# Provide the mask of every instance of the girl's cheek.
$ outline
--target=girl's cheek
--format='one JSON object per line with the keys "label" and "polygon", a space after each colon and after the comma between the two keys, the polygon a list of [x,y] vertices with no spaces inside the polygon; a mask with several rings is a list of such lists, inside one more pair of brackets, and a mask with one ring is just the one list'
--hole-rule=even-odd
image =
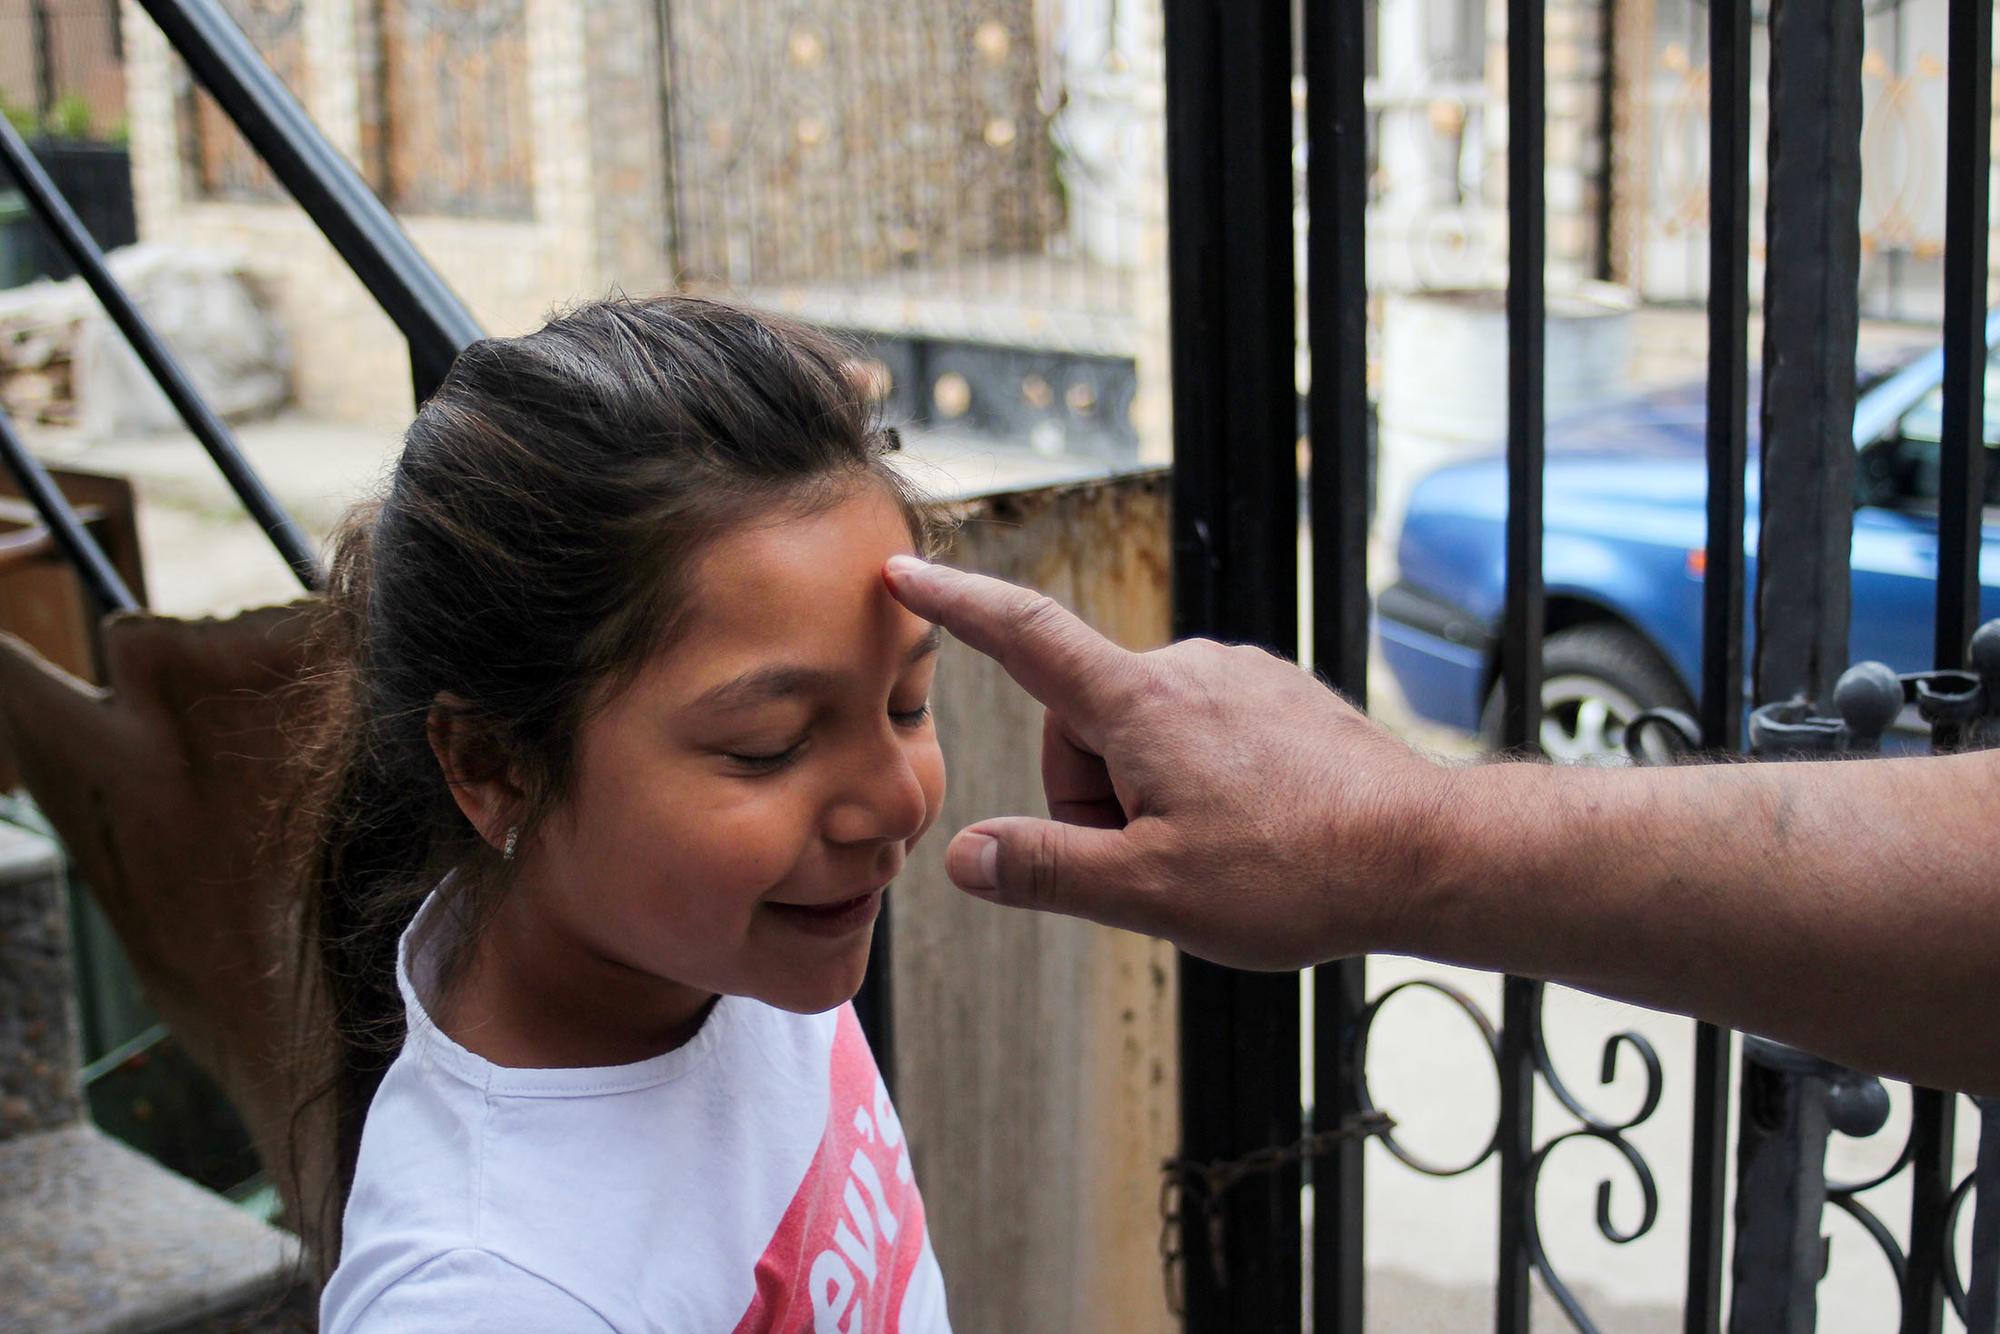
{"label": "girl's cheek", "polygon": [[736,883],[770,884],[782,878],[798,859],[802,847],[813,837],[817,806],[804,785],[767,782],[750,786],[726,804],[702,808],[691,802],[690,807],[700,810],[699,823],[692,832],[694,840],[716,864],[731,871],[729,879]]}

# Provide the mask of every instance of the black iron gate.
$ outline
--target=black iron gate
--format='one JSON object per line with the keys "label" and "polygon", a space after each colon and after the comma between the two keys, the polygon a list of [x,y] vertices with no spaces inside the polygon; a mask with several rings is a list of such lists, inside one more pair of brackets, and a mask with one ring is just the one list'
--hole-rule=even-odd
{"label": "black iron gate", "polygon": [[[1289,89],[1303,75],[1307,151],[1306,321],[1310,358],[1312,661],[1328,681],[1360,702],[1367,680],[1364,5],[1333,0],[1166,0],[1169,208],[1175,407],[1175,629],[1297,651],[1295,333]],[[1847,646],[1860,169],[1863,0],[1758,0],[1772,48],[1755,692],[1757,703],[1833,699]],[[1388,992],[1371,998],[1360,958],[1316,969],[1312,1126],[1301,1124],[1299,977],[1241,974],[1184,958],[1181,975],[1184,1160],[1223,1167],[1231,1185],[1180,1224],[1173,1270],[1191,1331],[1364,1328],[1362,1144],[1368,1031]],[[1810,1330],[1823,1263],[1822,1207],[1845,1210],[1881,1244],[1901,1287],[1904,1330],[1940,1330],[1948,1303],[1973,1330],[1994,1331],[2000,1282],[2000,1188],[1986,1199],[1976,1184],[2000,1165],[2000,1144],[1983,1135],[1977,1173],[1952,1181],[1954,1094],[1916,1090],[1909,1139],[1886,1175],[1862,1182],[1826,1181],[1827,1135],[1879,1128],[1880,1082],[1756,1041],[1746,1043],[1731,1329]],[[1553,1149],[1584,1137],[1609,1145],[1630,1166],[1643,1206],[1634,1228],[1617,1229],[1601,1187],[1597,1226],[1613,1242],[1653,1229],[1661,1187],[1627,1135],[1671,1095],[1690,1099],[1694,1113],[1684,1328],[1722,1328],[1733,1035],[1701,1025],[1690,1070],[1668,1072],[1643,1036],[1619,1033],[1604,1046],[1607,1073],[1622,1049],[1645,1064],[1643,1105],[1629,1119],[1602,1117],[1570,1090],[1550,1062],[1542,1027],[1543,984],[1508,978],[1497,1027],[1476,1012],[1501,1075],[1499,1124],[1478,1162],[1439,1169],[1390,1144],[1395,1160],[1446,1176],[1499,1160],[1497,1329],[1526,1330],[1531,1285],[1541,1283],[1579,1329],[1596,1328],[1545,1253],[1536,1214],[1537,1181]],[[1708,508],[1700,716],[1684,725],[1710,754],[1744,750],[1751,0],[1706,0],[1711,55]],[[1963,667],[1979,608],[1993,0],[1951,0],[1943,439],[1935,658],[1940,673]],[[1544,22],[1542,0],[1507,0],[1509,401],[1503,742],[1529,749],[1539,736],[1541,652]],[[1899,683],[1927,712],[1936,749],[1959,747],[1999,686],[1972,675]],[[1903,1250],[1858,1195],[1901,1171],[1911,1173],[1910,1245]],[[1788,747],[1812,733],[1851,750],[1871,743],[1853,719],[1783,732]],[[1952,1235],[1975,1199],[1971,1273],[1959,1274]],[[1567,1123],[1539,1132],[1532,1115],[1538,1086],[1567,1110]],[[1300,1186],[1308,1173],[1316,1196],[1309,1242],[1301,1223]],[[1802,719],[1809,707],[1782,705],[1759,717]]]}

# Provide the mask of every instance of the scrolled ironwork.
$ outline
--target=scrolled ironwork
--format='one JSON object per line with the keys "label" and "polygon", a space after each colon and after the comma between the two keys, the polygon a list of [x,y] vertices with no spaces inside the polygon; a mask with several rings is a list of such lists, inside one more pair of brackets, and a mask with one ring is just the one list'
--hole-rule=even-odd
{"label": "scrolled ironwork", "polygon": [[1916,1127],[1913,1123],[1896,1158],[1884,1169],[1873,1176],[1854,1181],[1837,1181],[1829,1179],[1827,1183],[1829,1198],[1836,1196],[1854,1196],[1868,1192],[1886,1183],[1904,1170],[1914,1158]]}
{"label": "scrolled ironwork", "polygon": [[[1364,1113],[1379,1112],[1368,1077],[1366,1051],[1373,1026],[1383,1007],[1398,994],[1412,990],[1424,990],[1440,995],[1457,1007],[1474,1024],[1494,1062],[1497,1079],[1499,1070],[1499,1032],[1483,1009],[1470,996],[1450,983],[1435,979],[1409,979],[1389,987],[1368,1003],[1359,1016],[1354,1039],[1360,1058],[1354,1063],[1359,1075],[1359,1105]],[[1498,1125],[1477,1155],[1459,1167],[1433,1163],[1403,1146],[1391,1128],[1379,1132],[1376,1137],[1393,1157],[1411,1169],[1425,1175],[1440,1178],[1459,1177],[1474,1170],[1492,1158],[1498,1149]]]}
{"label": "scrolled ironwork", "polygon": [[1541,1004],[1546,984],[1536,982],[1536,1015],[1530,1042],[1537,1069],[1558,1101],[1589,1129],[1602,1134],[1619,1134],[1646,1121],[1656,1110],[1662,1094],[1664,1080],[1663,1067],[1650,1041],[1636,1031],[1622,1030],[1606,1039],[1602,1054],[1600,1083],[1608,1087],[1616,1081],[1617,1054],[1621,1047],[1629,1047],[1645,1066],[1647,1078],[1646,1091],[1640,1110],[1626,1121],[1613,1121],[1594,1113],[1577,1098],[1557,1072],[1547,1047],[1541,1021]]}
{"label": "scrolled ironwork", "polygon": [[1556,1149],[1572,1141],[1593,1140],[1608,1145],[1631,1167],[1642,1194],[1641,1218],[1632,1229],[1619,1229],[1612,1220],[1610,1205],[1612,1182],[1600,1181],[1596,1194],[1596,1222],[1601,1235],[1614,1244],[1625,1245],[1647,1234],[1657,1222],[1659,1211],[1658,1186],[1647,1162],[1620,1132],[1598,1124],[1586,1124],[1546,1141],[1531,1158],[1525,1180],[1525,1236],[1531,1263],[1550,1294],[1576,1329],[1595,1334],[1598,1327],[1555,1268],[1540,1234],[1537,1194],[1543,1166]]}
{"label": "scrolled ironwork", "polygon": [[[1632,1226],[1621,1228],[1612,1217],[1613,1182],[1608,1176],[1597,1184],[1594,1219],[1600,1234],[1613,1244],[1626,1245],[1648,1234],[1659,1220],[1659,1192],[1653,1170],[1626,1134],[1654,1116],[1664,1093],[1664,1067],[1652,1043],[1641,1033],[1624,1029],[1605,1038],[1599,1068],[1599,1083],[1608,1087],[1619,1081],[1621,1051],[1629,1051],[1642,1065],[1644,1083],[1638,1107],[1627,1116],[1607,1115],[1589,1105],[1562,1076],[1549,1050],[1543,1023],[1546,983],[1533,982],[1527,1045],[1533,1071],[1578,1124],[1540,1144],[1528,1161],[1519,1202],[1530,1264],[1575,1328],[1593,1334],[1597,1327],[1556,1268],[1540,1235],[1537,1194],[1544,1165],[1562,1145],[1591,1139],[1609,1147],[1630,1168],[1640,1193],[1640,1216]],[[1360,1054],[1360,1105],[1368,1114],[1379,1112],[1368,1077],[1365,1052],[1376,1020],[1390,1000],[1409,990],[1427,991],[1445,998],[1473,1023],[1495,1063],[1496,1079],[1501,1073],[1500,1033],[1480,1005],[1455,985],[1432,977],[1397,982],[1372,999],[1361,1012],[1353,1037]],[[1463,1176],[1491,1160],[1498,1151],[1500,1128],[1498,1123],[1477,1154],[1456,1165],[1434,1162],[1412,1151],[1398,1139],[1393,1127],[1377,1132],[1377,1138],[1400,1163],[1424,1175],[1441,1178]]]}
{"label": "scrolled ironwork", "polygon": [[1881,1251],[1890,1267],[1899,1296],[1907,1285],[1908,1260],[1904,1250],[1877,1215],[1851,1193],[1829,1191],[1827,1201],[1830,1206],[1840,1210],[1856,1221]]}
{"label": "scrolled ironwork", "polygon": [[1945,1244],[1942,1257],[1942,1274],[1947,1298],[1960,1319],[1970,1324],[1968,1288],[1959,1265],[1955,1241],[1961,1215],[1966,1202],[1973,1195],[1977,1178],[1977,1171],[1969,1171],[1957,1184],[1948,1200],[1944,1228]]}
{"label": "scrolled ironwork", "polygon": [[1612,1180],[1600,1180],[1595,1199],[1596,1224],[1601,1235],[1614,1244],[1625,1245],[1649,1233],[1659,1218],[1658,1186],[1649,1165],[1625,1134],[1650,1119],[1658,1109],[1664,1089],[1664,1068],[1652,1043],[1640,1033],[1624,1029],[1604,1039],[1598,1079],[1608,1088],[1618,1079],[1618,1051],[1628,1048],[1644,1066],[1645,1082],[1639,1108],[1625,1119],[1601,1115],[1575,1094],[1559,1072],[1550,1053],[1544,1027],[1546,983],[1533,983],[1529,1048],[1534,1068],[1558,1102],[1581,1124],[1552,1138],[1535,1150],[1525,1178],[1523,1203],[1530,1262],[1549,1292],[1577,1329],[1594,1332],[1597,1327],[1555,1268],[1540,1235],[1538,1193],[1542,1167],[1561,1145],[1581,1140],[1595,1140],[1613,1149],[1632,1170],[1642,1196],[1641,1217],[1631,1229],[1619,1229],[1611,1217]]}

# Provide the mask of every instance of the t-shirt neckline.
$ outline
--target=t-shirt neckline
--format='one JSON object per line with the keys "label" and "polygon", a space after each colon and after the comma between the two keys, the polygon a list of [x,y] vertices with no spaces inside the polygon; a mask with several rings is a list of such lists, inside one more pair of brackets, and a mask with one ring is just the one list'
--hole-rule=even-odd
{"label": "t-shirt neckline", "polygon": [[396,969],[397,981],[406,1009],[405,1050],[450,1071],[490,1095],[540,1097],[593,1096],[645,1089],[679,1079],[703,1065],[740,1021],[742,1007],[753,1002],[727,995],[719,996],[695,1034],[675,1049],[625,1065],[589,1067],[529,1068],[498,1065],[463,1046],[438,1027],[420,995],[415,979],[422,978],[428,991],[435,975],[430,947],[446,882],[428,894],[399,940]]}

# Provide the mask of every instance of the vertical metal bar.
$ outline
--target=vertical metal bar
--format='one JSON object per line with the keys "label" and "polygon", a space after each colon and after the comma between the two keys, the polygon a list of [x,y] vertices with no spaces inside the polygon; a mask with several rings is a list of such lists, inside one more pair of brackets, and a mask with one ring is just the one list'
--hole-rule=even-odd
{"label": "vertical metal bar", "polygon": [[1975,1208],[1967,1289],[1966,1323],[1968,1334],[2000,1334],[2000,1101],[1982,1098],[1976,1099],[1980,1118],[1980,1135],[1975,1172]]}
{"label": "vertical metal bar", "polygon": [[201,396],[194,383],[110,271],[102,251],[14,127],[0,117],[0,154],[43,222],[75,266],[191,432],[201,442],[245,506],[307,589],[318,587],[320,576],[312,543],[264,485],[241,451],[231,431]]}
{"label": "vertical metal bar", "polygon": [[1615,281],[1619,270],[1613,252],[1616,237],[1615,216],[1616,151],[1615,138],[1619,92],[1617,65],[1620,54],[1618,42],[1619,0],[1601,0],[1597,121],[1599,130],[1598,196],[1595,202],[1595,255],[1594,274],[1599,281]]}
{"label": "vertical metal bar", "polygon": [[[1297,649],[1297,504],[1291,139],[1292,34],[1287,0],[1168,0],[1164,7],[1174,450],[1174,632],[1257,642],[1289,654]],[[1183,956],[1180,969],[1182,1154],[1199,1162],[1224,1161],[1295,1141],[1301,1128],[1298,976],[1239,973]],[[1182,1229],[1188,1331],[1297,1330],[1301,1320],[1300,1173],[1293,1165],[1243,1178],[1220,1200],[1219,1248],[1199,1218]]]}
{"label": "vertical metal bar", "polygon": [[1314,3],[1304,6],[1303,50],[1307,84],[1307,324],[1312,372],[1307,424],[1313,453],[1310,480],[1314,609],[1314,663],[1321,675],[1358,705],[1366,704],[1369,616],[1366,576],[1369,512],[1366,275],[1367,116],[1365,98],[1364,4]]}
{"label": "vertical metal bar", "polygon": [[34,109],[37,126],[45,133],[56,102],[52,31],[46,0],[29,0],[30,43],[33,54]]}
{"label": "vertical metal bar", "polygon": [[[1862,6],[1807,0],[1772,0],[1770,72],[1759,550],[1756,597],[1755,698],[1760,704],[1804,695],[1827,702],[1847,657],[1854,456],[1852,437],[1858,323]],[[1825,1253],[1819,1227],[1825,1202],[1824,1151],[1829,1130],[1828,1095],[1839,1070],[1773,1043],[1745,1039],[1730,1329],[1741,1334],[1810,1330]]]}
{"label": "vertical metal bar", "polygon": [[[1948,86],[1941,460],[1934,658],[1938,669],[1961,668],[1980,610],[1979,552],[1987,451],[1984,444],[1987,294],[1992,98],[1992,0],[1951,0],[1949,13]],[[1955,745],[1959,737],[1938,735],[1940,744]]]}
{"label": "vertical metal bar", "polygon": [[1534,1204],[1526,1173],[1533,1149],[1532,1113],[1535,1076],[1528,1036],[1538,998],[1533,982],[1510,976],[1503,981],[1500,1044],[1499,1126],[1500,1176],[1499,1199],[1499,1252],[1495,1328],[1502,1334],[1527,1334],[1531,1264],[1526,1242],[1526,1225]]}
{"label": "vertical metal bar", "polygon": [[1721,1317],[1724,1225],[1727,1202],[1729,1100],[1733,1037],[1729,1030],[1701,1023],[1696,1032],[1693,1099],[1694,1119],[1691,1172],[1689,1254],[1683,1327],[1687,1334],[1715,1334]]}
{"label": "vertical metal bar", "polygon": [[[1703,589],[1702,736],[1707,749],[1732,753],[1742,749],[1747,423],[1750,149],[1750,0],[1710,0],[1710,287],[1708,305],[1707,459],[1708,471],[1706,559]],[[1683,1325],[1688,1334],[1713,1334],[1720,1322],[1728,1161],[1729,1079],[1733,1042],[1729,1031],[1698,1023],[1695,1040],[1689,1250]]]}
{"label": "vertical metal bar", "polygon": [[4,408],[0,406],[0,459],[19,482],[21,489],[104,613],[138,609],[137,601],[105,553],[39,461],[31,455]]}
{"label": "vertical metal bar", "polygon": [[[1984,416],[1985,330],[1992,61],[1991,0],[1952,0],[1949,12],[1949,57],[1943,399],[1934,654],[1938,668],[1961,667],[1979,608],[1978,556],[1985,477]],[[1942,1328],[1945,1253],[1952,1241],[1945,1231],[1955,1129],[1955,1096],[1919,1088],[1912,1095],[1912,1185],[1909,1263],[1903,1295],[1903,1330],[1932,1334]],[[1939,726],[1932,737],[1937,750],[1955,749],[1962,739],[1958,728]]]}
{"label": "vertical metal bar", "polygon": [[687,282],[686,262],[687,246],[686,229],[680,206],[681,173],[682,169],[676,132],[677,102],[684,90],[675,75],[674,50],[673,0],[655,0],[656,46],[654,61],[661,78],[660,118],[664,186],[661,203],[669,272],[675,285]]}
{"label": "vertical metal bar", "polygon": [[[1506,303],[1509,342],[1505,626],[1500,656],[1504,701],[1501,742],[1510,750],[1528,751],[1538,746],[1541,717],[1543,611],[1542,546],[1546,217],[1544,195],[1545,143],[1545,35],[1543,0],[1509,0],[1507,23],[1509,276]],[[1496,1327],[1505,1334],[1528,1330],[1530,1260],[1526,1225],[1532,1205],[1527,1169],[1532,1154],[1534,1073],[1529,1038],[1537,992],[1532,983],[1509,977],[1503,984],[1500,1068],[1499,1155],[1499,1239]]]}
{"label": "vertical metal bar", "polygon": [[1863,17],[1860,4],[1827,4],[1820,0],[1774,0],[1770,13],[1771,36],[1763,376],[1755,688],[1758,704],[1804,696],[1830,704],[1833,683],[1847,663],[1854,463],[1852,440],[1858,307]]}
{"label": "vertical metal bar", "polygon": [[1737,1233],[1733,1263],[1735,1278],[1728,1326],[1732,1334],[1810,1334],[1816,1323],[1816,1289],[1826,1265],[1826,1245],[1820,1230],[1826,1195],[1824,1160],[1831,1129],[1829,1097],[1834,1068],[1777,1044],[1747,1037],[1743,1065],[1743,1118],[1738,1152]]}
{"label": "vertical metal bar", "polygon": [[1911,1166],[1911,1229],[1903,1296],[1902,1334],[1938,1334],[1943,1328],[1945,1249],[1952,1243],[1944,1228],[1952,1186],[1956,1094],[1923,1088],[1912,1089]]}
{"label": "vertical metal bar", "polygon": [[1546,226],[1544,184],[1544,29],[1542,0],[1508,0],[1507,58],[1509,123],[1508,160],[1509,271],[1506,304],[1509,347],[1508,370],[1507,485],[1505,628],[1500,655],[1505,698],[1501,743],[1512,750],[1537,748],[1541,716],[1541,643],[1543,630],[1542,533]]}
{"label": "vertical metal bar", "polygon": [[[1948,16],[1947,157],[1942,409],[1934,658],[1940,670],[1962,667],[1980,607],[1979,555],[1986,466],[1984,443],[1989,180],[1992,103],[1992,0],[1951,0]],[[1943,1328],[1945,1254],[1952,1241],[1945,1227],[1952,1182],[1956,1095],[1921,1087],[1912,1091],[1911,1228],[1902,1322],[1904,1334],[1935,1334]],[[1932,737],[1937,750],[1955,750],[1962,739],[1959,728],[1940,726]]]}
{"label": "vertical metal bar", "polygon": [[1743,662],[1746,510],[1749,239],[1750,75],[1750,0],[1710,0],[1711,144],[1707,418],[1708,509],[1703,605],[1703,648],[1700,723],[1706,749],[1739,752],[1743,743]]}
{"label": "vertical metal bar", "polygon": [[[1369,613],[1366,573],[1369,499],[1365,230],[1367,182],[1367,116],[1364,97],[1366,5],[1314,1],[1304,5],[1302,42],[1307,98],[1307,325],[1312,368],[1307,430],[1313,449],[1309,491],[1312,528],[1313,660],[1317,671],[1358,706],[1366,707]],[[1313,1329],[1321,1334],[1362,1334],[1365,1307],[1363,1144],[1345,1139],[1332,1153],[1314,1162]],[[1314,969],[1314,1129],[1329,1129],[1361,1110],[1359,1019],[1366,997],[1366,959],[1354,957]]]}

